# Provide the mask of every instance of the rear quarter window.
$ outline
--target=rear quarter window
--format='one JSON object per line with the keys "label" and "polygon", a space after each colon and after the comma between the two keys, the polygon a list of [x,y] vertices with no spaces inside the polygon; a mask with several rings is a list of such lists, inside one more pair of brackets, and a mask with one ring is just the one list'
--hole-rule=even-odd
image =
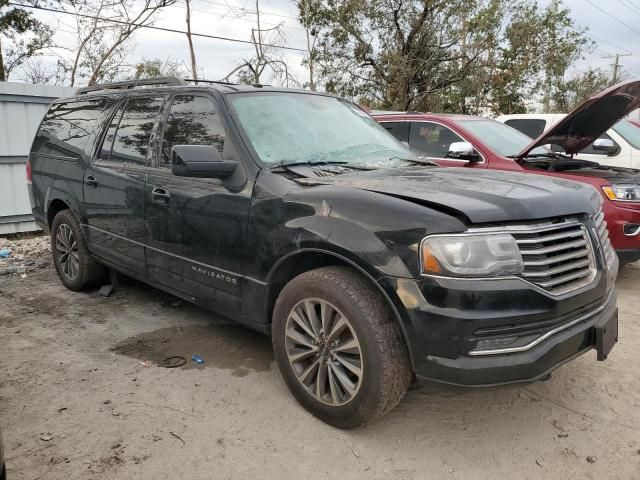
{"label": "rear quarter window", "polygon": [[34,150],[38,153],[77,158],[83,154],[90,155],[94,144],[99,132],[101,123],[106,114],[108,99],[100,98],[56,103],[52,105],[42,122],[34,143]]}
{"label": "rear quarter window", "polygon": [[505,121],[507,125],[534,139],[539,137],[544,131],[546,126],[546,121],[541,119],[513,119]]}

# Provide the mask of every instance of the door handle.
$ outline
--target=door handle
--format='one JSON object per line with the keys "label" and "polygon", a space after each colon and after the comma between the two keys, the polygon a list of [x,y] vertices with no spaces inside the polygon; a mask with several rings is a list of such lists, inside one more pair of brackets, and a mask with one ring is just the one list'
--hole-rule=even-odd
{"label": "door handle", "polygon": [[153,187],[151,194],[153,203],[167,204],[170,199],[170,193],[162,187]]}
{"label": "door handle", "polygon": [[87,176],[86,176],[84,181],[86,185],[93,186],[95,187],[99,184],[93,175],[89,175]]}

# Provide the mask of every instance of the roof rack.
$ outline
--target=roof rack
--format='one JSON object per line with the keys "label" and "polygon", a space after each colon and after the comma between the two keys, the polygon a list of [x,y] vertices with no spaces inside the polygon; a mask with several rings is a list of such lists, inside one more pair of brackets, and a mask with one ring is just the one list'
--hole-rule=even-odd
{"label": "roof rack", "polygon": [[418,114],[422,114],[425,112],[415,111],[394,111],[376,110],[372,110],[370,115],[405,115]]}
{"label": "roof rack", "polygon": [[178,86],[188,84],[185,80],[175,77],[158,77],[160,78],[155,78],[132,80],[85,87],[77,89],[77,94],[82,94],[104,90],[123,90],[146,86]]}
{"label": "roof rack", "polygon": [[219,81],[200,79],[184,79],[185,82],[190,83],[197,83],[216,84],[228,86],[237,86],[238,84],[236,83],[223,81]]}

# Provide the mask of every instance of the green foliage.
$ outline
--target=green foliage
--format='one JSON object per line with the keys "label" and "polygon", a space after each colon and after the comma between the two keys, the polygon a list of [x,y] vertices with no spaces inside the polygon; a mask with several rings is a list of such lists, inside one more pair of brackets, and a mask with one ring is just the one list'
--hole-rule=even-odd
{"label": "green foliage", "polygon": [[142,61],[136,64],[133,79],[139,79],[165,77],[172,77],[185,78],[189,76],[188,70],[186,68],[182,63],[168,59],[164,61],[158,58],[150,60],[142,58]]}
{"label": "green foliage", "polygon": [[537,92],[547,90],[551,93],[565,86],[563,80],[566,71],[589,46],[582,31],[574,27],[568,11],[559,1],[555,7],[541,8],[535,0],[369,0],[304,0],[299,3],[300,21],[317,36],[317,50],[312,52],[319,75],[327,90],[353,98],[373,107],[403,110],[444,111],[468,113],[512,113],[525,111]]}
{"label": "green foliage", "polygon": [[610,82],[610,74],[600,69],[590,69],[586,71],[576,74],[567,81],[560,84],[554,91],[551,101],[551,109],[560,112],[568,112],[594,95],[609,86]]}
{"label": "green foliage", "polygon": [[48,26],[38,20],[27,9],[9,6],[9,0],[0,0],[0,81],[6,81],[13,69],[39,53],[44,49],[52,45],[52,31]]}

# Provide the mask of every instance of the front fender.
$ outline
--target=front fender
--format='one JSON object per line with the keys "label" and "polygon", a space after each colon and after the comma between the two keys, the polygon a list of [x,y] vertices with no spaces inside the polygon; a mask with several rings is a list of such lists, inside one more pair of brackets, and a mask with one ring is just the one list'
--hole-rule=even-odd
{"label": "front fender", "polygon": [[317,249],[335,253],[356,263],[376,278],[380,276],[407,277],[414,277],[412,270],[398,254],[370,230],[360,225],[341,218],[322,216],[301,217],[287,222],[283,227],[288,237],[293,241],[276,257],[281,258],[293,252],[308,249]]}

